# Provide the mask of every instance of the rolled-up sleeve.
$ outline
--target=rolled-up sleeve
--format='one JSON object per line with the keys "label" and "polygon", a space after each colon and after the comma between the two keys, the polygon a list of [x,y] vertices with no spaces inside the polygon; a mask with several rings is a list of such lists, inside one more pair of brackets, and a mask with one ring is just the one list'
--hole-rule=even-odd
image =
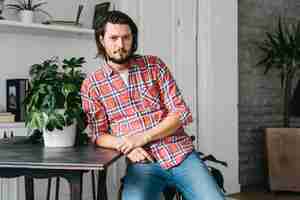
{"label": "rolled-up sleeve", "polygon": [[182,124],[182,126],[185,126],[192,122],[192,115],[190,111],[190,110],[185,102],[181,93],[170,71],[167,67],[163,61],[158,58],[157,57],[158,69],[158,82],[160,89],[160,95],[164,105],[168,110],[169,113],[178,113],[180,116],[180,120]]}
{"label": "rolled-up sleeve", "polygon": [[82,107],[86,115],[89,128],[91,132],[91,139],[93,143],[100,135],[109,133],[108,132],[108,128],[109,128],[106,114],[105,109],[101,102],[97,99],[95,92],[91,89],[91,85],[89,80],[87,78],[83,83],[81,87],[81,91]]}

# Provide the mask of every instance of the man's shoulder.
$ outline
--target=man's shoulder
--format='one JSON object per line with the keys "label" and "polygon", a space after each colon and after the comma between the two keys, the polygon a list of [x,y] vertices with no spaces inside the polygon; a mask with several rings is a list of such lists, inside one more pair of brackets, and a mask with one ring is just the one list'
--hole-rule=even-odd
{"label": "man's shoulder", "polygon": [[139,63],[143,63],[147,65],[156,64],[160,62],[161,60],[158,56],[150,55],[136,55],[135,58],[135,62]]}
{"label": "man's shoulder", "polygon": [[83,83],[85,85],[90,87],[91,86],[104,79],[105,79],[105,72],[102,66],[101,68],[100,68],[95,71],[88,74]]}
{"label": "man's shoulder", "polygon": [[144,56],[140,56],[136,57],[134,62],[138,65],[140,69],[152,69],[159,68],[163,65],[164,65],[163,61],[157,56],[151,55],[142,55]]}
{"label": "man's shoulder", "polygon": [[99,80],[101,80],[105,78],[105,71],[104,67],[100,67],[102,68],[99,68],[96,70],[88,74],[86,79]]}

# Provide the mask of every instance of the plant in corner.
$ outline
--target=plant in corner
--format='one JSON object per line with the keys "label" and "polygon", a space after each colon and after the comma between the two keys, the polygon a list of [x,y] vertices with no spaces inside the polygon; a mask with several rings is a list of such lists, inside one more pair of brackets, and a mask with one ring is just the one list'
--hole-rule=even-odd
{"label": "plant in corner", "polygon": [[[290,128],[290,123],[291,111],[290,106],[293,89],[294,80],[300,67],[300,22],[292,24],[284,23],[279,17],[277,29],[273,32],[266,32],[266,37],[263,42],[258,43],[258,47],[263,52],[264,56],[257,64],[265,67],[265,75],[272,69],[275,69],[279,71],[282,91],[283,113],[283,128],[266,128],[266,139],[269,179],[270,189],[273,190],[300,191],[300,184],[299,177],[296,175],[300,169],[300,162],[297,162],[300,158],[294,153],[299,151],[300,143],[300,136],[299,138],[300,129],[296,128]],[[283,157],[285,161],[282,160]]]}
{"label": "plant in corner", "polygon": [[81,104],[80,88],[85,76],[81,69],[82,65],[85,61],[83,57],[77,58],[73,57],[70,59],[64,59],[61,66],[59,63],[58,58],[54,58],[46,60],[40,64],[35,64],[30,67],[30,76],[29,87],[24,102],[26,109],[26,118],[25,123],[28,128],[32,130],[40,130],[44,136],[46,131],[52,132],[56,130],[62,130],[72,125],[76,124],[78,133],[77,137],[84,139],[82,135],[85,129],[84,114]]}
{"label": "plant in corner", "polygon": [[293,83],[296,73],[300,68],[300,22],[289,25],[284,23],[279,18],[277,30],[272,33],[266,32],[266,36],[265,40],[258,44],[259,48],[265,56],[257,63],[265,67],[265,74],[267,74],[271,68],[278,69],[281,81],[283,97],[283,127],[290,127],[290,104],[292,95]]}
{"label": "plant in corner", "polygon": [[33,19],[33,12],[40,12],[46,15],[51,18],[51,16],[49,13],[42,9],[40,8],[45,4],[47,4],[48,3],[40,0],[37,0],[35,3],[35,0],[13,0],[16,2],[14,3],[6,4],[6,6],[8,9],[12,9],[17,11],[20,15],[20,18],[22,22],[27,23],[32,23]]}

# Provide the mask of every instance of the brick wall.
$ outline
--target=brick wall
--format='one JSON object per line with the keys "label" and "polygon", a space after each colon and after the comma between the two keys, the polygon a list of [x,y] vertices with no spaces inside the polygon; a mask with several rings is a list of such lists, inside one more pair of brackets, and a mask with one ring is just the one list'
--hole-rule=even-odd
{"label": "brick wall", "polygon": [[[283,16],[291,21],[299,19],[300,7],[300,1],[290,0],[238,0],[238,9],[239,31],[238,35],[239,61],[239,145],[240,183],[243,189],[255,185],[262,185],[267,186],[267,181],[266,160],[264,155],[265,143],[263,128],[268,127],[280,127],[282,124],[281,106],[282,102],[281,96],[280,81],[277,71],[270,71],[267,76],[263,74],[264,68],[255,66],[261,54],[255,45],[255,41],[261,41],[265,35],[265,31],[271,31],[276,26],[277,22],[278,16]],[[299,124],[295,118],[293,124],[295,126]]]}

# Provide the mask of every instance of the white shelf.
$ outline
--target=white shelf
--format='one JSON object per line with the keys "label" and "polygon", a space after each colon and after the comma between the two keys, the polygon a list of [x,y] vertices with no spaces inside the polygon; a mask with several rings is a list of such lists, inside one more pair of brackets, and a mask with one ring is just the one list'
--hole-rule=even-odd
{"label": "white shelf", "polygon": [[91,37],[94,35],[94,30],[92,29],[83,28],[70,26],[56,25],[47,25],[35,23],[29,24],[25,24],[20,22],[8,20],[0,20],[0,32],[6,32],[4,31],[12,32],[10,31],[17,32],[21,31],[22,32],[27,31],[34,34],[58,33],[72,35],[77,35]]}
{"label": "white shelf", "polygon": [[0,129],[5,128],[25,128],[25,122],[0,122]]}

